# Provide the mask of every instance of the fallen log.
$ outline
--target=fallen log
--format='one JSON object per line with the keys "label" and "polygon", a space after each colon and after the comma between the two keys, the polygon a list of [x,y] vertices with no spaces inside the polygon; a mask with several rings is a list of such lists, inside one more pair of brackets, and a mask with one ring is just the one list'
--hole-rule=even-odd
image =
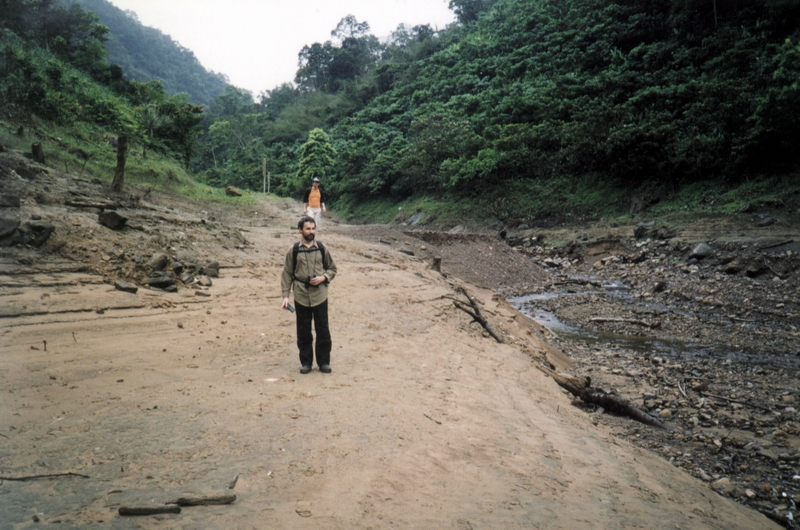
{"label": "fallen log", "polygon": [[105,210],[116,210],[119,206],[118,204],[112,201],[96,200],[98,201],[84,200],[65,200],[64,203],[65,205],[78,208],[95,208]]}
{"label": "fallen log", "polygon": [[189,506],[212,505],[219,505],[230,504],[236,500],[236,494],[222,494],[224,495],[197,497],[182,497],[167,503],[168,505]]}
{"label": "fallen log", "polygon": [[640,325],[641,326],[651,328],[656,328],[660,327],[660,322],[649,322],[642,320],[636,319],[632,319],[616,317],[593,317],[589,320],[592,322],[603,323],[620,323]]}
{"label": "fallen log", "polygon": [[118,510],[119,515],[126,516],[141,516],[163,514],[171,513],[173,514],[177,514],[181,513],[181,508],[178,506],[153,506],[131,507],[121,506]]}
{"label": "fallen log", "polygon": [[586,403],[598,405],[606,410],[627,416],[642,423],[669,431],[673,431],[674,429],[639,409],[623,398],[617,395],[607,393],[601,389],[590,387],[591,382],[589,378],[581,378],[560,374],[543,366],[536,364],[537,368],[549,375],[563,388]]}
{"label": "fallen log", "polygon": [[38,475],[34,475],[18,477],[14,477],[0,476],[0,480],[17,481],[24,481],[45,478],[51,478],[72,476],[84,478],[90,478],[89,476],[77,473],[71,472],[66,473],[46,474]]}
{"label": "fallen log", "polygon": [[788,244],[793,243],[793,239],[789,239],[777,243],[769,244],[764,246],[760,246],[758,250],[764,250],[773,248]]}

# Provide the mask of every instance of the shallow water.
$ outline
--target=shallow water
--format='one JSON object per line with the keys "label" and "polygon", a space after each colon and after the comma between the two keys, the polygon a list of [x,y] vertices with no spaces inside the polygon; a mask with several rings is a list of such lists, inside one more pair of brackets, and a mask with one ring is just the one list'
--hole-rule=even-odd
{"label": "shallow water", "polygon": [[[508,302],[514,307],[540,324],[545,326],[561,339],[584,343],[590,346],[598,346],[626,349],[644,354],[661,356],[675,360],[727,360],[774,368],[795,369],[800,368],[800,359],[796,355],[776,353],[734,351],[720,344],[709,345],[677,340],[665,340],[649,336],[621,334],[608,332],[596,332],[573,326],[559,320],[556,315],[537,307],[535,302],[539,300],[551,300],[556,298],[578,295],[582,292],[568,293],[549,292],[538,294],[530,294],[508,298]],[[624,291],[625,287],[615,286],[616,290]]]}

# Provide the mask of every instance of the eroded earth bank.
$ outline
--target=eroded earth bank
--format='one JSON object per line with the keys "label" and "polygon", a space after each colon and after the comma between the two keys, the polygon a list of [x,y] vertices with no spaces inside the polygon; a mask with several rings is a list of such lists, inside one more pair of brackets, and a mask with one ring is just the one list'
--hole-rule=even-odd
{"label": "eroded earth bank", "polygon": [[[171,528],[769,528],[777,525],[759,512],[711,489],[709,482],[630,439],[629,429],[652,430],[608,414],[589,414],[536,365],[584,371],[593,348],[559,339],[505,302],[510,284],[531,293],[550,289],[558,276],[544,264],[494,238],[428,240],[381,227],[322,226],[320,237],[336,258],[340,273],[331,287],[333,373],[299,375],[292,315],[280,310],[279,278],[284,254],[296,237],[297,203],[272,200],[241,208],[199,206],[131,189],[123,196],[110,196],[99,183],[29,164],[13,153],[1,153],[3,216],[20,221],[7,235],[19,244],[3,248],[0,263],[0,476],[0,525],[4,528],[54,527]],[[232,505],[184,507],[180,513],[131,518],[118,515],[119,506],[157,506],[181,497],[236,494]],[[500,344],[453,301],[466,301],[466,291],[504,342]],[[646,374],[632,377],[603,361],[591,373],[649,381]],[[110,210],[127,220],[113,229],[98,222]],[[675,361],[658,362],[672,382]],[[442,274],[429,266],[433,255],[442,255]],[[653,400],[672,403],[660,386]],[[687,436],[683,425],[669,436]]]}

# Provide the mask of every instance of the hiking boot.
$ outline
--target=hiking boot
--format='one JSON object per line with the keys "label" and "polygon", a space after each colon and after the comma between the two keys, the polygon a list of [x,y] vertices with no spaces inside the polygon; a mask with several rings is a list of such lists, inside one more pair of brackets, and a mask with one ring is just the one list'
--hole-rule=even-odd
{"label": "hiking boot", "polygon": [[321,373],[331,373],[332,371],[330,366],[326,364],[325,365],[321,365],[319,368]]}
{"label": "hiking boot", "polygon": [[307,374],[311,372],[312,368],[311,366],[307,365],[303,365],[302,367],[301,365],[300,373],[303,374]]}

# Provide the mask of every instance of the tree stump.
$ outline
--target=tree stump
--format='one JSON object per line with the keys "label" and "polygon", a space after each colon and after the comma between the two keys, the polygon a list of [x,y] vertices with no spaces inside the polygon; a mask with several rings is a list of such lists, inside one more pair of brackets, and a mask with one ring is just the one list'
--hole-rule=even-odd
{"label": "tree stump", "polygon": [[127,136],[119,136],[117,143],[117,164],[111,186],[111,191],[119,193],[123,190],[124,183],[125,169],[127,150]]}
{"label": "tree stump", "polygon": [[20,125],[17,130],[15,134],[19,137],[24,137],[24,126]]}
{"label": "tree stump", "polygon": [[41,143],[40,142],[36,142],[32,144],[32,159],[36,162],[42,164],[46,164]]}

